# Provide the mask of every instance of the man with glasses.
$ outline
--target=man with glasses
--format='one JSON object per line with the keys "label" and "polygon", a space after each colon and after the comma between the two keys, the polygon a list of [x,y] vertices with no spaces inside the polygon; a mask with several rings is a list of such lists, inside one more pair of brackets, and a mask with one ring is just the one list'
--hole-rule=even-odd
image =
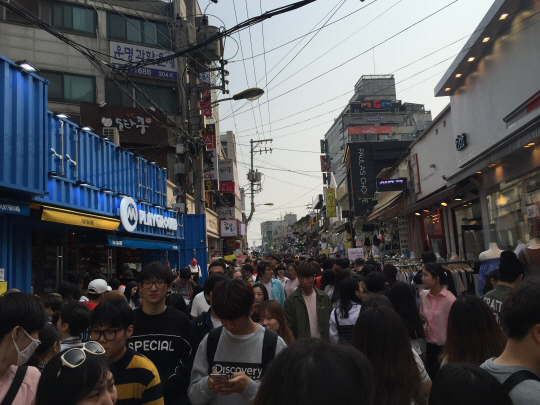
{"label": "man with glasses", "polygon": [[126,347],[126,343],[133,333],[133,312],[127,302],[118,300],[106,300],[98,305],[92,312],[89,334],[90,339],[101,344],[105,350],[105,355],[113,365],[112,371],[118,394],[117,405],[147,404],[164,405],[162,386],[158,371],[153,363],[133,349]]}
{"label": "man with glasses", "polygon": [[143,307],[133,310],[133,335],[127,339],[129,347],[145,356],[153,362],[159,373],[163,388],[164,399],[166,405],[181,404],[188,404],[187,389],[189,385],[190,371],[184,363],[190,356],[191,352],[190,339],[190,324],[188,316],[184,313],[174,308],[165,306],[166,293],[171,289],[174,278],[172,271],[164,263],[155,262],[144,266],[139,276],[139,289],[143,298]]}

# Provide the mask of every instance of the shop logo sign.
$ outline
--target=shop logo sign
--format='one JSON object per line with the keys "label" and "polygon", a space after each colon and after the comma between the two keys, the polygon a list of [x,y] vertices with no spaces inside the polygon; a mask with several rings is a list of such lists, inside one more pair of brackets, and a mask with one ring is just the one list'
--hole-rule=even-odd
{"label": "shop logo sign", "polygon": [[467,134],[460,134],[462,135],[457,135],[455,142],[456,146],[456,150],[459,151],[463,149],[467,146],[466,135]]}
{"label": "shop logo sign", "polygon": [[178,223],[175,217],[165,217],[162,215],[144,211],[145,210],[138,210],[135,201],[130,197],[124,197],[120,204],[120,218],[123,226],[127,232],[134,232],[139,224],[165,229],[176,231],[178,227]]}
{"label": "shop logo sign", "polygon": [[367,121],[376,122],[382,122],[383,118],[379,115],[375,116],[377,117],[369,118],[367,118]]}
{"label": "shop logo sign", "polygon": [[124,197],[120,204],[120,214],[121,222],[127,232],[131,232],[135,231],[138,222],[138,218],[137,207],[135,201],[130,197]]}

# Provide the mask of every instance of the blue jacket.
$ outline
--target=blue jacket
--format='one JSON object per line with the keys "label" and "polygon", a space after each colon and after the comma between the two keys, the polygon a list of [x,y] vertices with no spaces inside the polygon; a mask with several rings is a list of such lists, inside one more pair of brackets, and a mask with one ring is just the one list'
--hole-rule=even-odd
{"label": "blue jacket", "polygon": [[271,279],[272,285],[272,298],[280,303],[281,306],[283,307],[285,300],[285,294],[282,282],[280,280],[276,279]]}

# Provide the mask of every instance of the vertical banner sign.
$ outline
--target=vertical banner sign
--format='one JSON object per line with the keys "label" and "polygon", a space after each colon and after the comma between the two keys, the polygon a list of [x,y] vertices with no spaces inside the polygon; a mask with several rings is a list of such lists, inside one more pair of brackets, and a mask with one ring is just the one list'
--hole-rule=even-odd
{"label": "vertical banner sign", "polygon": [[[200,108],[202,113],[205,117],[212,117],[211,96],[211,90],[201,90]],[[199,85],[202,87],[211,87],[211,77],[210,72],[203,72],[199,74]]]}
{"label": "vertical banner sign", "polygon": [[202,131],[202,136],[205,143],[207,151],[212,154],[213,169],[209,170],[205,170],[204,176],[205,182],[205,191],[219,191],[218,161],[217,156],[217,136],[215,132],[215,124],[208,124]]}
{"label": "vertical banner sign", "polygon": [[326,147],[326,141],[324,140],[320,140],[320,146],[321,152],[319,153],[324,154],[328,153],[327,152]]}
{"label": "vertical banner sign", "polygon": [[410,251],[410,241],[409,224],[408,217],[398,217],[398,230],[400,246],[401,254],[406,250]]}
{"label": "vertical banner sign", "polygon": [[323,172],[327,171],[327,162],[326,155],[321,155],[320,157],[321,171]]}
{"label": "vertical banner sign", "polygon": [[336,212],[336,208],[335,189],[333,188],[328,188],[325,190],[326,206],[326,217],[328,218],[337,216]]}

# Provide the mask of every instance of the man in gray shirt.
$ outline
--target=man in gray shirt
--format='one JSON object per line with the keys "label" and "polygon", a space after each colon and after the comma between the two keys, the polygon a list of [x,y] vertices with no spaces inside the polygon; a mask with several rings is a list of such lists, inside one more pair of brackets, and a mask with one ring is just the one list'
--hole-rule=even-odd
{"label": "man in gray shirt", "polygon": [[511,290],[522,282],[524,271],[524,265],[519,260],[513,251],[503,251],[501,254],[499,269],[499,274],[500,278],[499,282],[495,288],[484,295],[483,298],[494,313],[498,323],[501,325],[500,312],[504,298]]}
{"label": "man in gray shirt", "polygon": [[228,279],[217,283],[212,292],[212,307],[224,327],[216,328],[203,338],[194,360],[188,394],[193,405],[214,404],[228,404],[235,405],[250,404],[256,396],[260,382],[268,364],[286,345],[276,333],[253,322],[251,316],[254,311],[254,298],[253,289],[245,281]]}
{"label": "man in gray shirt", "polygon": [[531,278],[510,292],[502,305],[500,313],[503,327],[508,339],[506,347],[501,356],[487,360],[481,366],[499,380],[504,386],[509,377],[518,372],[525,375],[522,380],[517,380],[515,386],[507,388],[514,405],[521,405],[538,403],[540,395],[540,280]]}

